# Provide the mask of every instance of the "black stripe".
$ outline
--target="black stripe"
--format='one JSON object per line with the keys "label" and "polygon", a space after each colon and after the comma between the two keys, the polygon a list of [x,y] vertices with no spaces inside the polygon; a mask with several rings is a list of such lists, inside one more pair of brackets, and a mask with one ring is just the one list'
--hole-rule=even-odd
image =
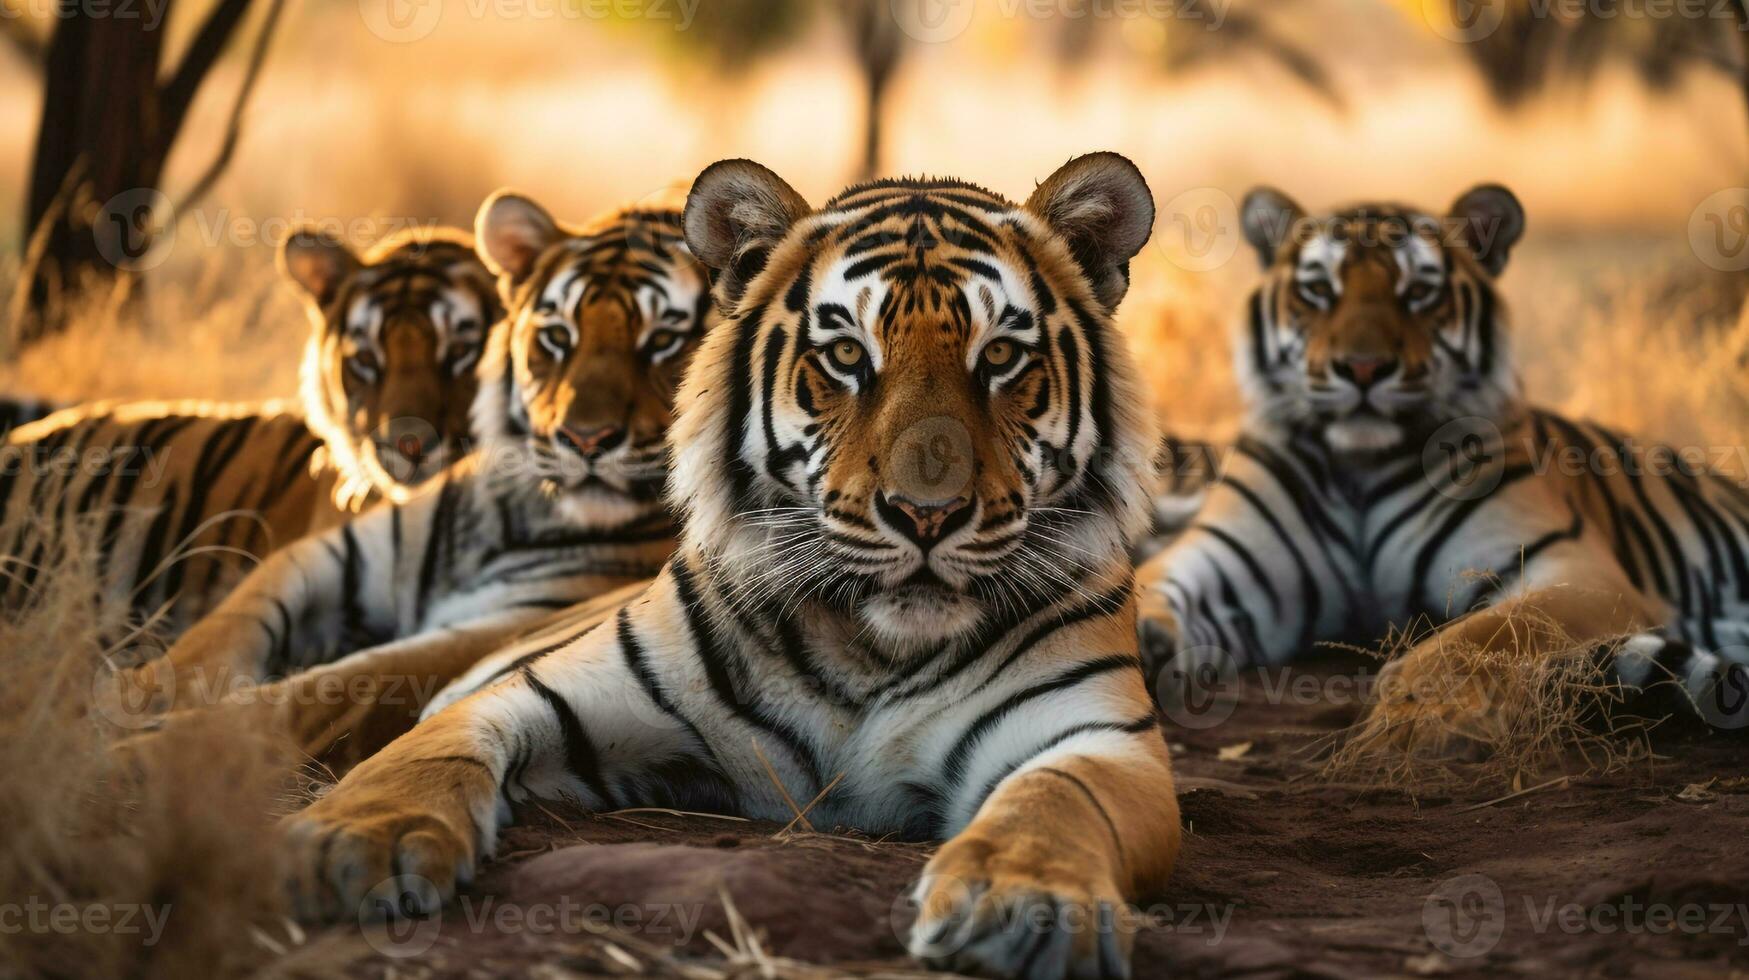
{"label": "black stripe", "polygon": [[580,720],[567,702],[538,678],[531,667],[525,667],[520,674],[530,686],[545,702],[554,715],[563,736],[567,770],[586,786],[595,796],[597,805],[604,807],[617,805],[602,780],[598,754]]}

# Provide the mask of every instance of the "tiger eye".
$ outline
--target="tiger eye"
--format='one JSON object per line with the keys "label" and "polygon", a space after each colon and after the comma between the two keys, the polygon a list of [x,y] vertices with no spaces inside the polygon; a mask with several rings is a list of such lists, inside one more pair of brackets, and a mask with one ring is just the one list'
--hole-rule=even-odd
{"label": "tiger eye", "polygon": [[858,365],[864,357],[864,351],[860,344],[850,340],[839,340],[832,345],[831,350],[832,357],[838,365],[848,368]]}
{"label": "tiger eye", "polygon": [[984,360],[993,367],[1002,367],[1011,362],[1015,356],[1015,347],[1011,342],[999,340],[988,345],[984,351]]}

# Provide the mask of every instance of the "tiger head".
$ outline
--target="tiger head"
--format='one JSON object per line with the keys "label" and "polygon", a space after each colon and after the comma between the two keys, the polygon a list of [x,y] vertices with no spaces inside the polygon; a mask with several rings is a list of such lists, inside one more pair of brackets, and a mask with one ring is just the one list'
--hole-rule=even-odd
{"label": "tiger head", "polygon": [[469,440],[468,411],[476,391],[475,371],[489,325],[502,314],[491,279],[464,232],[424,228],[386,238],[361,256],[316,228],[302,228],[289,235],[280,252],[281,270],[303,291],[313,328],[301,366],[304,408],[311,428],[324,439],[329,457],[341,475],[340,498],[361,501],[371,490],[398,501],[463,452]]}
{"label": "tiger head", "polygon": [[1462,195],[1444,218],[1392,205],[1367,204],[1311,218],[1286,196],[1270,188],[1254,189],[1242,204],[1241,227],[1266,267],[1266,281],[1250,298],[1246,336],[1236,345],[1240,376],[1250,408],[1259,421],[1315,433],[1338,453],[1381,453],[1411,444],[1446,422],[1468,417],[1499,419],[1519,403],[1519,384],[1505,333],[1503,306],[1493,284],[1524,228],[1524,213],[1515,196],[1502,186],[1484,184]]}
{"label": "tiger head", "polygon": [[884,180],[851,187],[816,211],[776,174],[748,160],[721,161],[701,174],[686,204],[685,231],[693,252],[713,269],[716,300],[731,319],[709,337],[683,387],[673,442],[672,502],[685,519],[684,546],[740,580],[747,593],[825,612],[889,650],[914,649],[979,633],[1078,589],[1083,576],[1126,562],[1125,545],[1148,528],[1146,479],[1154,438],[1142,387],[1110,315],[1127,289],[1129,260],[1150,236],[1154,203],[1136,166],[1116,154],[1093,154],[1072,161],[1042,183],[1023,207],[957,179]]}
{"label": "tiger head", "polygon": [[499,470],[529,477],[556,501],[561,518],[581,526],[617,525],[661,509],[666,468],[666,440],[679,378],[714,317],[706,272],[691,255],[681,233],[680,193],[616,210],[578,227],[563,226],[529,198],[502,190],[484,202],[475,223],[481,257],[497,276],[508,314],[490,337],[481,370],[481,390],[474,412],[475,430]]}

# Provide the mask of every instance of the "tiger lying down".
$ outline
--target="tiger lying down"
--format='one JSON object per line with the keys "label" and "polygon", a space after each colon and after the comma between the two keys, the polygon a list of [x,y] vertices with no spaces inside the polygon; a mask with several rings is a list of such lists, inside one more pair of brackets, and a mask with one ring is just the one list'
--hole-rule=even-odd
{"label": "tiger lying down", "polygon": [[94,521],[106,589],[158,633],[174,637],[217,603],[256,559],[309,533],[342,523],[369,499],[403,499],[467,442],[467,410],[477,389],[474,374],[487,327],[501,315],[490,277],[464,232],[420,228],[385,239],[361,256],[311,227],[290,234],[280,253],[281,272],[300,290],[311,324],[302,359],[302,413],[280,403],[106,402],[70,408],[12,431],[0,451],[0,553],[17,560],[16,573],[0,580],[0,609],[28,605],[41,568],[61,546],[57,535]]}
{"label": "tiger lying down", "polygon": [[[569,797],[595,808],[659,805],[786,819],[785,794],[805,801],[838,779],[813,815],[872,834],[950,838],[926,867],[910,949],[931,964],[996,976],[1125,977],[1130,933],[1112,924],[1119,907],[1163,886],[1181,839],[1167,751],[1141,676],[1126,548],[1149,526],[1148,463],[1156,444],[1137,373],[1110,318],[1153,221],[1152,197],[1136,167],[1112,153],[1074,159],[1042,183],[1023,207],[960,180],[887,180],[852,187],[816,211],[771,171],[748,161],[722,161],[702,173],[685,206],[686,243],[715,273],[714,293],[727,319],[708,334],[681,388],[670,498],[683,517],[682,544],[656,581],[598,625],[499,653],[409,733],[355,767],[331,792],[289,821],[297,912],[308,918],[354,917],[373,888],[395,874],[415,885],[396,912],[429,913],[471,876],[519,800]],[[415,571],[360,567],[350,583],[367,602],[418,604]],[[276,622],[272,605],[243,599],[252,622]]]}
{"label": "tiger lying down", "polygon": [[[185,709],[222,702],[263,711],[291,729],[305,751],[345,766],[409,728],[433,693],[508,637],[582,601],[655,575],[675,547],[675,530],[660,495],[666,474],[664,444],[679,375],[714,318],[706,274],[682,241],[680,202],[618,209],[578,229],[563,228],[532,200],[502,192],[482,205],[476,228],[481,256],[497,278],[509,314],[490,330],[473,415],[477,449],[406,502],[388,504],[276,553],[144,673],[143,683]],[[268,690],[249,685],[282,677]]]}
{"label": "tiger lying down", "polygon": [[[1526,223],[1518,201],[1503,187],[1483,185],[1460,197],[1446,218],[1374,203],[1311,219],[1279,192],[1258,189],[1245,200],[1242,225],[1268,273],[1249,301],[1245,334],[1235,346],[1249,414],[1246,429],[1191,527],[1137,572],[1149,672],[1171,678],[1161,690],[1214,669],[1283,664],[1330,640],[1372,644],[1389,631],[1429,622],[1443,626],[1388,666],[1356,745],[1437,755],[1476,754],[1511,738],[1518,701],[1501,687],[1512,664],[1594,646],[1642,715],[1687,710],[1722,728],[1742,728],[1749,715],[1749,491],[1686,455],[1531,407],[1523,400],[1504,309],[1493,284]],[[1453,654],[1480,649],[1472,667]]]}

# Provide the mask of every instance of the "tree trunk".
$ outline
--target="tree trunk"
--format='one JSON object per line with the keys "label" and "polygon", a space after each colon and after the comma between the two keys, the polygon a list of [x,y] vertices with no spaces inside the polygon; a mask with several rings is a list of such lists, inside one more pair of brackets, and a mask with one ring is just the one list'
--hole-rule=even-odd
{"label": "tree trunk", "polygon": [[[142,243],[134,236],[117,236],[119,228],[103,229],[110,237],[100,244],[98,227],[106,202],[128,203],[126,192],[156,187],[167,147],[159,146],[158,77],[165,31],[142,17],[93,17],[75,0],[63,0],[46,61],[42,115],[25,208],[25,264],[14,302],[13,325],[18,342],[28,342],[59,328],[66,305],[79,293],[113,287],[128,272],[104,254],[108,251],[125,265]],[[137,217],[130,208],[123,220]]]}
{"label": "tree trunk", "polygon": [[883,148],[883,122],[886,92],[902,50],[902,38],[885,0],[848,0],[847,13],[858,64],[864,78],[865,124],[860,179],[870,179],[880,174]]}
{"label": "tree trunk", "polygon": [[22,345],[63,328],[74,304],[83,297],[129,295],[139,273],[153,263],[153,235],[168,224],[168,203],[159,188],[165,163],[196,93],[249,8],[250,0],[220,0],[190,42],[187,52],[168,78],[162,75],[164,45],[174,0],[131,7],[132,15],[74,0],[59,0],[55,27],[44,66],[43,108],[26,201],[24,263],[10,313],[15,340]]}

